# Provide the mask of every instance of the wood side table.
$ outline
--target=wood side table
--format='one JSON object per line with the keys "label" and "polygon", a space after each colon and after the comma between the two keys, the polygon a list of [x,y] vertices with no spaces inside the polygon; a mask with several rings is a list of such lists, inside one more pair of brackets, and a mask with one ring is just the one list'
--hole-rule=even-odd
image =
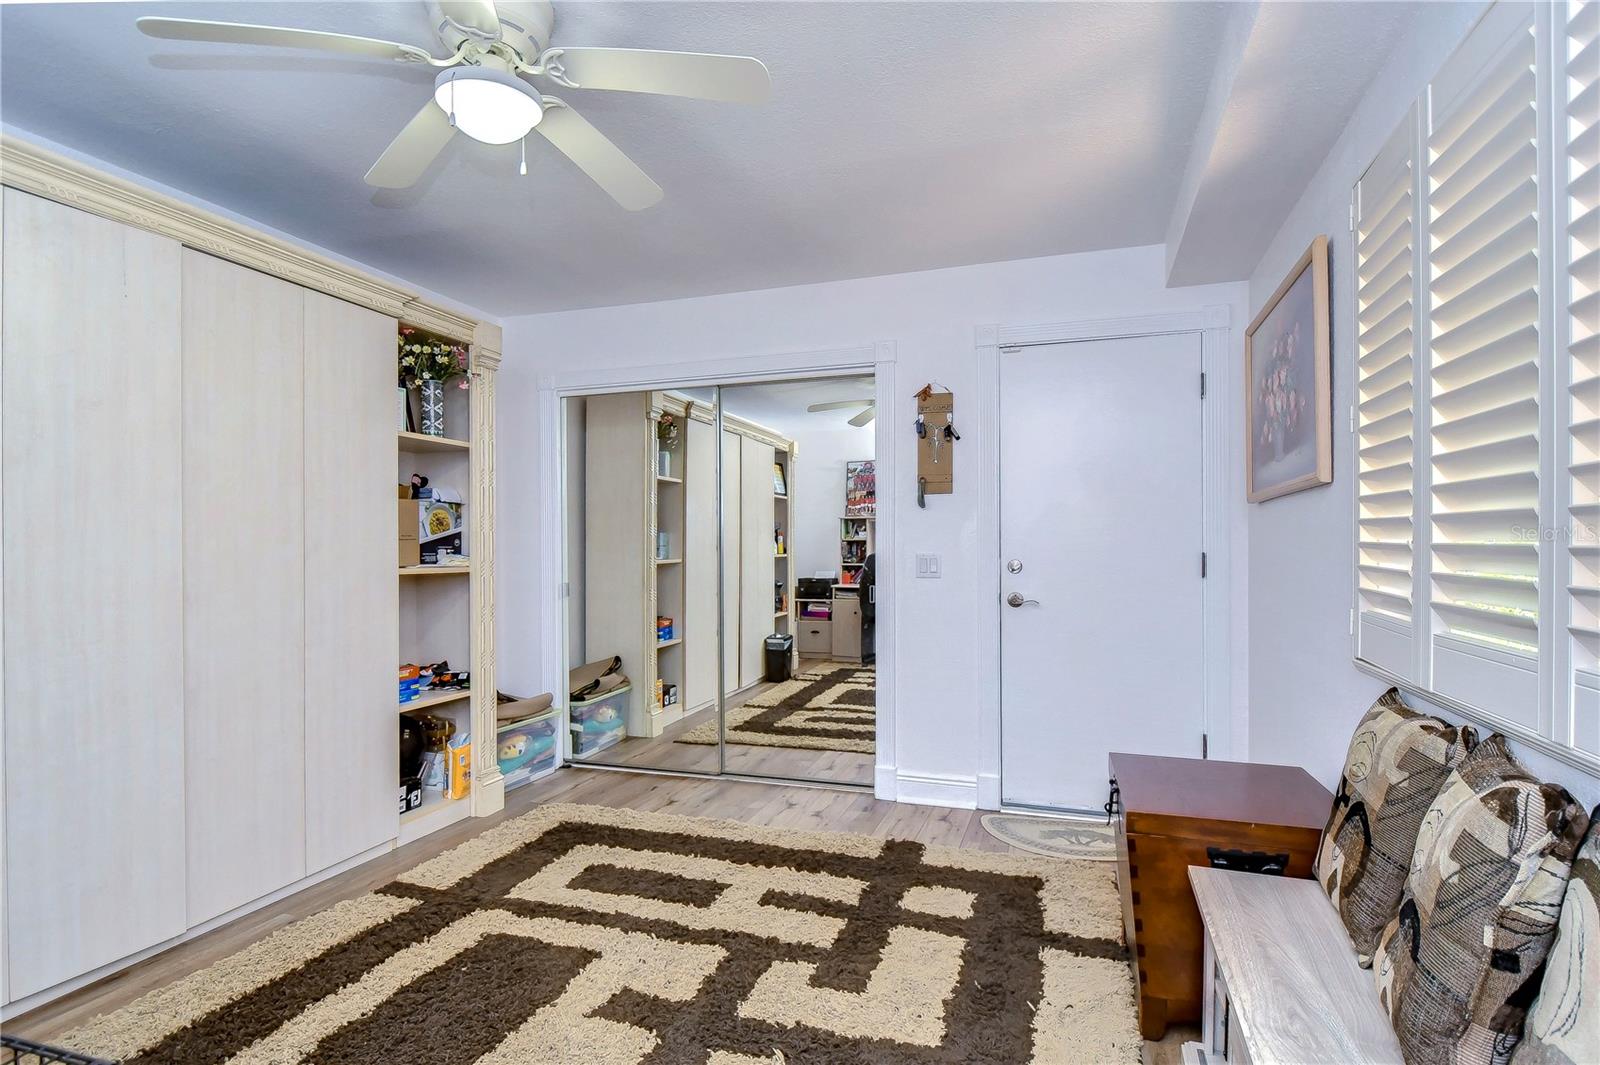
{"label": "wood side table", "polygon": [[1332,794],[1300,767],[1112,753],[1109,760],[1110,777],[1120,796],[1115,811],[1119,879],[1127,943],[1137,983],[1141,1034],[1147,1039],[1161,1039],[1169,1023],[1199,1021],[1203,997],[1203,927],[1188,878],[1189,865],[1276,870],[1290,877],[1310,878],[1319,838],[1331,810]]}

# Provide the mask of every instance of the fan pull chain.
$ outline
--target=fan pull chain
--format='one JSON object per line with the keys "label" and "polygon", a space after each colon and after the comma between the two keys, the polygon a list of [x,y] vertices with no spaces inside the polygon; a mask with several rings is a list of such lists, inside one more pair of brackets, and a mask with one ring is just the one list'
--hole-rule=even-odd
{"label": "fan pull chain", "polygon": [[521,152],[519,172],[520,176],[526,176],[527,172],[526,157],[526,133],[521,139],[520,143],[521,147],[520,152]]}
{"label": "fan pull chain", "polygon": [[454,89],[455,79],[453,76],[450,81],[450,102],[449,125],[453,130],[456,126],[455,110],[454,107],[455,97]]}

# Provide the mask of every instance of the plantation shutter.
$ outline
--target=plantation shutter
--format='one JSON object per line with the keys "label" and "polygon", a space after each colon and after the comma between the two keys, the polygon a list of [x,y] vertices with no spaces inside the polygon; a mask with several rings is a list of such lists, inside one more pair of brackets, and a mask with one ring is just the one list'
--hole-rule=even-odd
{"label": "plantation shutter", "polygon": [[1357,329],[1357,430],[1358,514],[1357,563],[1358,593],[1357,641],[1361,656],[1403,677],[1413,673],[1415,626],[1413,596],[1414,557],[1415,395],[1416,350],[1414,286],[1416,241],[1414,144],[1415,113],[1403,122],[1356,186],[1355,218]]}
{"label": "plantation shutter", "polygon": [[1427,166],[1431,519],[1431,580],[1433,689],[1537,729],[1539,628],[1539,245],[1534,13],[1532,5],[1499,4],[1491,10],[1431,84]]}
{"label": "plantation shutter", "polygon": [[1569,598],[1568,634],[1571,659],[1572,745],[1593,754],[1600,754],[1600,3],[1571,3],[1560,55],[1566,67],[1558,75],[1558,85],[1564,86],[1565,120],[1556,127],[1563,131],[1567,228],[1558,245],[1565,245],[1569,380],[1567,406],[1570,535],[1564,537],[1565,559],[1559,559]]}

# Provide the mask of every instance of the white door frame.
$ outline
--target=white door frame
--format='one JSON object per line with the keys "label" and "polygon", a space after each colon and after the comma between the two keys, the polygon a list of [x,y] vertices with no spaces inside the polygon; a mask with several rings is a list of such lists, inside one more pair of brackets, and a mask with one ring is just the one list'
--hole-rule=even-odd
{"label": "white door frame", "polygon": [[[895,365],[897,356],[894,341],[883,341],[852,348],[767,354],[617,368],[579,368],[537,375],[540,462],[540,577],[541,675],[548,679],[565,719],[567,696],[560,679],[565,673],[567,610],[562,588],[566,580],[567,549],[564,513],[566,495],[562,403],[567,397],[702,385],[732,385],[869,372],[875,374],[875,395],[881,415],[875,420],[875,461],[880,483],[894,485]],[[894,800],[896,779],[895,626],[895,565],[879,568],[876,577],[880,598],[890,609],[877,612],[874,650],[877,655],[875,797]],[[893,560],[896,548],[893,492],[878,495],[876,533],[879,550]]]}
{"label": "white door frame", "polygon": [[1028,326],[980,325],[974,334],[978,366],[979,468],[993,473],[981,482],[978,530],[979,602],[988,622],[979,626],[980,738],[977,806],[982,809],[1002,808],[1001,709],[1000,445],[1001,426],[999,356],[1003,350],[1068,342],[1185,333],[1198,333],[1202,341],[1202,372],[1207,383],[1202,409],[1202,550],[1207,554],[1206,578],[1202,585],[1203,726],[1212,758],[1230,758],[1236,748],[1232,725],[1231,552],[1228,505],[1233,496],[1233,470],[1229,455],[1229,434],[1234,422],[1230,382],[1230,307],[1214,304],[1197,311]]}

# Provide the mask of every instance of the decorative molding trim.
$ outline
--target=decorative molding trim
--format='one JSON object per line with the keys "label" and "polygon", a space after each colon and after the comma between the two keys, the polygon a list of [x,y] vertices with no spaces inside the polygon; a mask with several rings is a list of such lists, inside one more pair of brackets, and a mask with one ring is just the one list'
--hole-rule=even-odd
{"label": "decorative molding trim", "polygon": [[1208,316],[1219,310],[1225,320],[1230,312],[1226,306],[1199,311],[1167,313],[1027,326],[1002,326],[980,327],[994,329],[997,347],[1019,346],[1135,336],[1143,336],[1202,331],[1213,326],[1208,325]]}
{"label": "decorative molding trim", "polygon": [[0,133],[0,179],[5,185],[176,240],[187,246],[288,281],[403,320],[452,339],[472,342],[477,322],[349,266],[277,238],[258,233],[240,223],[100,171],[43,147]]}
{"label": "decorative molding trim", "polygon": [[874,797],[882,801],[897,802],[897,777],[894,765],[890,764],[879,764],[875,766],[874,781]]}
{"label": "decorative molding trim", "polygon": [[977,808],[984,810],[998,810],[1002,808],[1000,778],[998,773],[983,772],[977,776]]}
{"label": "decorative molding trim", "polygon": [[896,801],[903,803],[938,806],[962,809],[978,809],[978,783],[976,777],[963,777],[936,775],[898,773],[896,780]]}
{"label": "decorative molding trim", "polygon": [[473,751],[472,789],[473,815],[482,816],[500,811],[504,804],[504,780],[498,765],[495,585],[495,471],[496,449],[495,424],[496,372],[499,362],[499,326],[478,326],[484,347],[472,344],[469,404],[471,422],[470,459],[472,540],[470,546],[473,569],[469,584],[471,626]]}

